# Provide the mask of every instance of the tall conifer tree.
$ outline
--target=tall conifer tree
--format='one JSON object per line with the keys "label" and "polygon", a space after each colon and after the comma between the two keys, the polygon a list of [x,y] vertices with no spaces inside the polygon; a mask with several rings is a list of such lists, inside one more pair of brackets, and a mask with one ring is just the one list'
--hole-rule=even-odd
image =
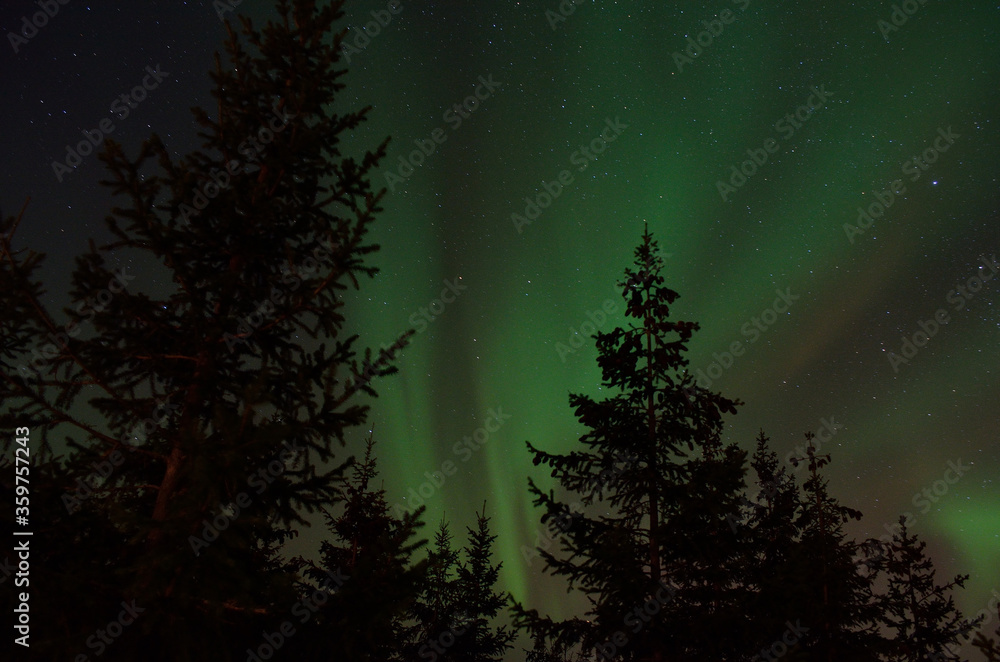
{"label": "tall conifer tree", "polygon": [[[66,660],[79,653],[88,636],[120,611],[119,602],[134,600],[145,612],[105,653],[104,659],[225,659],[292,603],[294,573],[275,554],[310,513],[337,500],[338,448],[348,430],[365,422],[366,408],[356,396],[374,393],[371,379],[391,372],[389,352],[356,354],[357,338],[344,332],[345,294],[377,271],[368,261],[377,247],[366,240],[383,194],[372,189],[368,179],[385,152],[385,142],[355,158],[342,152],[344,135],[360,126],[369,109],[343,110],[340,19],[343,2],[277,0],[277,18],[259,29],[241,15],[241,36],[227,26],[226,61],[218,57],[213,74],[215,109],[195,111],[203,148],[180,159],[155,135],[132,158],[110,140],[103,155],[111,192],[123,199],[106,220],[113,242],[88,249],[78,260],[70,297],[93,305],[66,309],[67,326],[44,306],[44,293],[35,279],[41,256],[14,248],[17,219],[5,219],[0,227],[0,301],[4,340],[0,352],[0,426],[29,425],[37,438],[70,437],[62,477],[50,499],[60,499],[66,490],[78,508],[62,529],[37,545],[53,553],[100,530],[101,545],[76,581],[88,587],[96,608],[53,620],[67,625],[53,645]],[[113,459],[113,470],[91,482],[88,494],[76,480]],[[65,594],[66,586],[43,587],[37,595]],[[64,604],[63,609],[79,612],[80,604]],[[73,548],[85,559],[90,549]]]}
{"label": "tall conifer tree", "polygon": [[952,651],[960,648],[960,641],[977,623],[966,620],[956,606],[951,592],[956,588],[963,588],[969,575],[958,575],[945,584],[937,584],[932,560],[925,553],[926,544],[908,529],[905,517],[901,517],[890,541],[871,541],[881,547],[882,554],[875,557],[869,565],[876,572],[880,573],[886,585],[885,592],[879,596],[880,620],[889,633],[886,659],[895,662],[914,662],[920,660],[956,661],[962,659]]}
{"label": "tall conifer tree", "polygon": [[844,525],[851,520],[861,520],[862,514],[858,511],[844,506],[827,492],[828,482],[820,472],[830,461],[829,455],[818,455],[812,442],[813,434],[806,433],[806,456],[792,459],[795,466],[803,462],[809,474],[802,487],[796,537],[791,547],[782,600],[788,617],[810,629],[809,636],[800,637],[798,644],[813,659],[830,662],[841,659],[877,661],[880,650],[880,639],[877,620],[878,616],[871,579],[864,574],[856,561],[859,545],[845,536]]}
{"label": "tall conifer tree", "polygon": [[[330,538],[322,543],[320,565],[303,562],[309,580],[303,593],[308,596],[321,592],[313,602],[316,606],[315,616],[307,619],[301,636],[297,634],[286,653],[292,659],[356,662],[388,662],[401,659],[401,650],[408,633],[408,617],[427,578],[428,564],[413,557],[427,542],[417,537],[423,508],[396,518],[386,500],[384,489],[374,487],[378,476],[373,439],[369,436],[363,460],[353,466],[343,488],[343,507],[339,514],[326,514]],[[307,618],[303,610],[299,620]]]}
{"label": "tall conifer tree", "polygon": [[630,324],[595,336],[603,384],[612,394],[600,401],[581,394],[570,395],[570,404],[586,431],[580,439],[582,447],[565,454],[551,454],[527,444],[536,465],[546,465],[563,492],[577,496],[573,505],[529,480],[529,488],[545,522],[557,520],[564,532],[557,552],[541,551],[548,573],[566,577],[571,587],[584,592],[592,604],[586,618],[557,623],[516,605],[518,620],[539,636],[553,640],[557,648],[578,644],[585,655],[596,650],[608,658],[662,660],[683,659],[694,650],[709,651],[724,646],[726,628],[739,613],[736,598],[742,590],[726,563],[736,558],[738,531],[729,526],[729,519],[740,512],[745,453],[720,441],[724,413],[734,413],[738,402],[699,386],[685,369],[687,345],[698,324],[670,320],[670,308],[679,295],[663,285],[663,259],[648,229],[635,253],[635,261],[620,284]]}
{"label": "tall conifer tree", "polygon": [[456,654],[453,659],[457,662],[501,662],[516,636],[506,625],[496,625],[494,621],[501,615],[507,603],[506,595],[498,592],[496,586],[499,580],[502,563],[493,564],[493,545],[496,537],[491,531],[484,503],[483,511],[477,514],[475,527],[467,529],[468,540],[464,550],[464,559],[457,571],[461,610],[464,616],[464,631],[456,645]]}
{"label": "tall conifer tree", "polygon": [[501,564],[493,564],[493,543],[496,538],[491,532],[484,505],[483,513],[477,513],[476,527],[467,529],[468,541],[460,554],[452,548],[452,537],[446,522],[442,522],[436,535],[434,547],[428,559],[429,569],[420,597],[413,610],[412,640],[406,651],[405,660],[427,660],[431,662],[501,662],[517,634],[504,625],[494,624],[507,603],[507,597],[496,590]]}

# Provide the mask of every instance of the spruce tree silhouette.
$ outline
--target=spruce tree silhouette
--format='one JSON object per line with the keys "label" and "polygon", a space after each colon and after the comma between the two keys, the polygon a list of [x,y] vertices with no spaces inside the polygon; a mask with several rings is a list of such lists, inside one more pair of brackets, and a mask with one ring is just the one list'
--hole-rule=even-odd
{"label": "spruce tree silhouette", "polygon": [[363,459],[352,467],[343,488],[343,508],[339,514],[325,513],[331,537],[321,544],[321,561],[319,565],[298,559],[308,580],[302,595],[326,594],[315,601],[315,615],[308,619],[283,653],[291,659],[313,661],[334,659],[346,662],[384,662],[398,660],[409,629],[409,614],[432,568],[427,561],[414,558],[427,542],[418,536],[423,508],[396,518],[386,500],[384,488],[374,488],[378,475],[373,438],[369,435]]}
{"label": "spruce tree silhouette", "polygon": [[[565,454],[550,454],[527,443],[535,464],[547,466],[564,493],[577,495],[571,504],[551,491],[545,492],[529,478],[529,489],[545,523],[558,521],[563,533],[557,553],[540,550],[547,573],[568,578],[569,586],[584,593],[592,605],[586,617],[557,623],[517,603],[513,608],[517,623],[561,652],[575,648],[583,656],[596,651],[607,658],[663,660],[684,659],[694,650],[704,652],[723,647],[735,619],[742,619],[738,599],[743,590],[726,566],[737,557],[741,532],[729,526],[729,518],[740,514],[746,454],[734,445],[724,446],[720,439],[724,413],[734,413],[739,402],[701,388],[685,369],[687,345],[698,324],[669,319],[669,309],[679,295],[663,285],[663,260],[648,228],[635,252],[634,269],[628,268],[620,285],[630,326],[595,335],[603,387],[614,393],[600,402],[584,395],[570,395],[570,405],[586,431],[580,439],[580,448]],[[535,656],[546,655],[541,642]]]}
{"label": "spruce tree silhouette", "polygon": [[935,571],[932,560],[925,554],[926,544],[908,530],[905,517],[899,517],[899,527],[888,541],[871,541],[880,548],[881,554],[870,557],[869,566],[881,576],[886,585],[885,592],[879,596],[880,620],[889,633],[886,659],[895,661],[923,660],[954,661],[962,659],[955,653],[966,636],[982,619],[969,620],[963,617],[950,593],[956,588],[963,588],[969,575],[958,575],[944,585],[935,582]]}
{"label": "spruce tree silhouette", "polygon": [[[755,492],[751,498],[745,452],[721,441],[722,414],[734,412],[738,402],[700,387],[686,369],[685,350],[697,325],[669,320],[669,308],[679,295],[664,286],[658,247],[647,230],[621,285],[630,325],[595,335],[605,400],[571,394],[570,404],[585,430],[578,445],[565,454],[548,453],[527,443],[535,464],[548,467],[556,487],[545,491],[529,478],[529,488],[544,524],[560,531],[558,548],[538,549],[546,573],[566,578],[570,590],[584,594],[590,607],[584,616],[558,622],[516,602],[511,607],[517,625],[527,629],[535,642],[526,659],[536,662],[565,662],[581,660],[738,661],[781,658],[785,662],[916,660],[942,654],[968,626],[946,593],[962,584],[962,577],[945,586],[934,585],[931,563],[907,533],[897,540],[885,562],[858,563],[873,541],[859,543],[846,537],[845,524],[862,516],[830,495],[823,471],[831,457],[818,454],[807,432],[804,456],[791,458],[792,469],[782,465],[761,430],[751,462]],[[803,485],[797,483],[793,469],[806,469]],[[902,633],[890,638],[885,631],[894,627]]]}
{"label": "spruce tree silhouette", "polygon": [[[3,338],[0,356],[0,425],[27,425],[43,440],[69,436],[68,449],[59,448],[61,468],[50,467],[53,501],[68,493],[73,516],[53,519],[61,528],[38,532],[38,564],[48,567],[73,554],[76,577],[38,578],[37,596],[89,595],[88,603],[41,597],[35,608],[60,627],[32,643],[51,656],[71,660],[94,632],[133,600],[144,612],[103,654],[103,659],[215,660],[237,655],[296,600],[295,569],[277,556],[279,546],[295,534],[310,512],[335,503],[344,460],[338,452],[347,432],[365,422],[368,407],[358,402],[359,394],[375,395],[372,379],[393,372],[389,352],[357,354],[357,337],[345,333],[345,292],[377,272],[368,259],[379,248],[366,240],[383,194],[372,189],[368,179],[385,152],[385,141],[356,158],[342,153],[341,140],[364,121],[369,110],[333,111],[344,87],[341,54],[343,2],[277,1],[277,18],[260,29],[241,16],[241,36],[227,25],[226,64],[218,56],[212,77],[217,110],[195,110],[203,148],[178,160],[155,134],[133,159],[110,140],[103,155],[111,192],[124,199],[106,220],[114,241],[79,256],[70,293],[74,301],[87,301],[94,292],[111,292],[95,306],[65,310],[71,324],[63,326],[44,306],[44,293],[36,278],[42,255],[15,249],[14,232],[22,216],[0,221],[0,296]],[[134,279],[139,269],[160,280],[159,292],[139,292]],[[92,480],[93,466],[111,467]]]}
{"label": "spruce tree silhouette", "polygon": [[410,616],[411,628],[402,660],[428,660],[435,662],[501,662],[517,634],[506,626],[493,624],[507,603],[507,595],[496,589],[501,564],[493,564],[493,544],[496,538],[491,532],[484,505],[483,512],[477,514],[476,527],[467,529],[468,541],[460,553],[452,548],[452,537],[447,522],[442,521],[436,534],[433,548],[428,557],[429,569],[419,597],[415,603]]}
{"label": "spruce tree silhouette", "polygon": [[507,604],[507,596],[496,589],[502,564],[493,564],[493,546],[496,536],[492,534],[485,502],[482,512],[476,514],[476,527],[467,529],[468,541],[463,550],[464,559],[457,569],[457,578],[460,598],[459,611],[463,614],[464,630],[455,647],[455,654],[450,658],[456,662],[501,662],[517,634],[506,626],[493,624]]}
{"label": "spruce tree silhouette", "polygon": [[850,519],[861,520],[862,514],[858,511],[841,505],[827,490],[828,482],[820,472],[830,461],[830,455],[817,455],[812,433],[806,433],[806,455],[790,459],[794,467],[804,463],[809,475],[803,485],[795,538],[791,544],[789,564],[783,568],[789,573],[781,578],[786,588],[781,597],[788,615],[811,629],[810,636],[800,638],[798,644],[812,659],[827,660],[851,659],[861,661],[878,659],[880,639],[871,582],[862,572],[855,559],[859,550],[858,544],[847,538],[843,527]]}

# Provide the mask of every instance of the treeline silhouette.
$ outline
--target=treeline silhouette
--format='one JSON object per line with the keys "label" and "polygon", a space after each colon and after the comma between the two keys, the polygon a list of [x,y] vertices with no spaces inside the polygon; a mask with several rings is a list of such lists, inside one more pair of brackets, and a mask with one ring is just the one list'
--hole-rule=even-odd
{"label": "treeline silhouette", "polygon": [[[276,19],[259,29],[242,16],[212,74],[218,112],[194,111],[204,148],[178,159],[154,134],[132,159],[113,141],[105,143],[106,186],[124,201],[106,218],[112,242],[86,249],[77,260],[64,324],[49,311],[37,273],[44,255],[16,247],[15,234],[27,211],[0,220],[0,399],[6,456],[30,445],[30,464],[3,471],[3,522],[32,536],[4,564],[5,608],[15,621],[15,654],[32,660],[146,660],[526,661],[960,660],[959,647],[973,637],[985,660],[1000,660],[1000,650],[985,628],[992,615],[964,618],[951,597],[968,576],[939,581],[925,547],[903,520],[883,539],[849,540],[843,526],[862,515],[829,494],[823,471],[830,460],[806,440],[801,485],[760,434],[752,453],[721,441],[723,419],[742,403],[702,387],[687,371],[685,353],[698,325],[669,318],[678,294],[664,285],[659,247],[647,229],[620,284],[628,324],[594,336],[606,400],[571,394],[569,404],[585,431],[569,453],[552,453],[529,443],[527,450],[552,481],[549,489],[527,480],[548,543],[531,552],[589,606],[579,617],[556,621],[502,592],[487,503],[457,543],[447,522],[440,522],[430,542],[422,536],[424,509],[405,513],[389,508],[371,434],[361,458],[343,457],[350,433],[363,430],[378,379],[394,373],[396,353],[409,345],[411,331],[380,352],[357,349],[358,336],[346,332],[345,294],[377,273],[367,235],[386,191],[374,191],[369,180],[386,151],[387,140],[356,158],[342,152],[342,143],[371,109],[340,109],[343,3],[279,0]],[[289,557],[285,545],[317,514],[326,522],[326,536],[313,558]],[[122,255],[150,270],[142,279],[115,266]]]}

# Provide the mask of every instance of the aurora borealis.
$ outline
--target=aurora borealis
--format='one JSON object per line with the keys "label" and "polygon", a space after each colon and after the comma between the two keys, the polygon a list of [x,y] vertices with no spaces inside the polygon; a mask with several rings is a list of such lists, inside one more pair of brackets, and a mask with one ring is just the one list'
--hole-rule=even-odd
{"label": "aurora borealis", "polygon": [[[714,389],[745,402],[725,434],[748,450],[761,427],[783,458],[812,430],[831,456],[831,493],[865,514],[854,535],[876,537],[906,512],[944,574],[971,573],[969,587],[956,596],[966,614],[976,614],[1000,585],[998,395],[1000,200],[998,193],[1000,6],[985,1],[848,2],[828,7],[761,0],[698,2],[383,2],[349,2],[345,109],[372,104],[370,119],[347,148],[359,151],[393,136],[375,184],[389,189],[374,231],[380,274],[350,300],[351,324],[367,347],[389,346],[410,327],[418,332],[399,358],[400,373],[378,382],[371,418],[388,495],[402,508],[426,502],[426,533],[445,515],[460,532],[486,500],[494,525],[504,586],[529,605],[563,616],[574,607],[523,553],[542,532],[526,488],[526,476],[547,480],[530,462],[524,440],[546,450],[568,451],[582,431],[567,403],[568,392],[601,393],[591,333],[623,322],[616,285],[647,222],[667,257],[667,285],[682,294],[671,315],[702,325],[691,344],[690,369]],[[71,0],[24,44],[7,39],[39,5],[18,0],[0,9],[8,157],[2,165],[2,213],[14,213],[32,196],[20,234],[21,244],[50,254],[43,273],[53,306],[67,306],[72,258],[90,236],[106,238],[102,220],[111,204],[96,155],[57,178],[53,164],[106,118],[130,154],[154,130],[178,154],[197,145],[189,106],[212,106],[207,73],[225,32],[218,15],[265,18],[268,2],[137,2],[111,8]],[[146,77],[146,66],[164,71],[164,80],[121,114],[110,107]],[[159,273],[135,263],[135,288],[155,290]],[[318,527],[295,543],[316,546]]]}

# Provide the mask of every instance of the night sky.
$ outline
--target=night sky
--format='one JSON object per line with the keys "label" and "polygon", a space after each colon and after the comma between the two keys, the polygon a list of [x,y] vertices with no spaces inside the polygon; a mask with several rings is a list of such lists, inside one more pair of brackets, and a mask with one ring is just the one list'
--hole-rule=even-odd
{"label": "night sky", "polygon": [[[504,586],[530,605],[563,616],[579,606],[521,555],[540,529],[525,486],[529,473],[544,486],[549,478],[531,465],[524,440],[550,451],[570,450],[583,431],[566,403],[570,391],[601,395],[592,333],[624,322],[616,285],[647,222],[666,255],[665,283],[682,294],[671,314],[701,324],[688,357],[705,385],[746,402],[724,433],[748,450],[762,427],[782,458],[802,443],[805,430],[824,431],[832,493],[866,515],[850,532],[875,537],[908,511],[943,573],[969,572],[973,579],[957,599],[968,615],[979,611],[1000,583],[1000,485],[997,481],[1000,306],[1000,199],[998,195],[1000,4],[980,1],[794,3],[760,0],[700,2],[530,2],[403,2],[390,14],[384,1],[351,2],[344,25],[353,27],[344,109],[372,104],[370,120],[348,143],[357,154],[391,134],[389,153],[373,183],[390,189],[374,229],[380,275],[350,301],[351,328],[376,350],[412,326],[419,331],[399,361],[400,373],[381,382],[371,415],[390,502],[410,507],[424,485],[429,537],[444,514],[460,532],[486,500],[497,534]],[[67,306],[72,259],[90,237],[108,238],[102,222],[111,202],[96,155],[68,172],[52,164],[108,118],[129,154],[154,130],[177,155],[197,146],[190,106],[212,107],[207,73],[225,32],[213,3],[141,0],[107,7],[70,0],[28,41],[1,45],[4,110],[0,200],[3,214],[15,214],[30,194],[19,245],[49,253],[44,275],[52,307]],[[39,8],[26,0],[8,0],[0,11],[4,36]],[[135,262],[135,291],[163,288],[162,274]],[[268,2],[246,0],[224,16],[268,17]],[[163,78],[129,107],[119,98],[150,78],[147,66]],[[427,478],[450,460],[458,471],[436,487]],[[296,553],[316,548],[322,526],[300,537]]]}

